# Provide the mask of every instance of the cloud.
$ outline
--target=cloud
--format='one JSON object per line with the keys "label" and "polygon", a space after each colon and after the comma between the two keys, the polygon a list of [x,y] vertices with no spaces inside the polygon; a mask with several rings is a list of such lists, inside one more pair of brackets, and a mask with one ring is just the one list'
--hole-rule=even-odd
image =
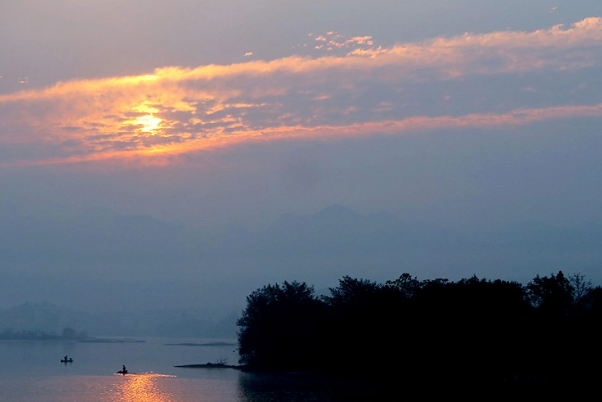
{"label": "cloud", "polygon": [[575,72],[598,68],[602,61],[602,18],[589,18],[567,27],[561,25],[532,32],[510,31],[436,38],[425,42],[400,44],[389,47],[377,46],[371,36],[346,38],[334,33],[316,37],[317,41],[338,49],[353,48],[340,56],[309,57],[293,56],[267,61],[252,61],[229,65],[207,65],[194,68],[169,67],[156,69],[153,74],[82,81],[61,82],[50,88],[23,91],[0,96],[0,163],[7,165],[28,165],[122,158],[174,155],[249,141],[266,141],[284,138],[326,138],[426,130],[448,127],[485,127],[521,124],[549,119],[602,115],[602,99],[575,99],[570,91],[539,95],[540,91],[528,92],[532,98],[524,100],[525,88],[538,87],[537,83],[523,81],[554,77],[569,82],[595,78],[576,76]]}

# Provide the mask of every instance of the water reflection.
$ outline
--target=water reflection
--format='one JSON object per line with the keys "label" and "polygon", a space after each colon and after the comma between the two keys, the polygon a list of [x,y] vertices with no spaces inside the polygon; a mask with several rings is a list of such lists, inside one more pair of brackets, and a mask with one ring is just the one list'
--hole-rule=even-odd
{"label": "water reflection", "polygon": [[332,392],[332,385],[328,380],[315,378],[310,378],[248,373],[241,373],[238,383],[238,400],[241,402],[332,402],[339,399],[334,398]]}
{"label": "water reflection", "polygon": [[158,374],[132,374],[118,377],[115,382],[116,388],[111,390],[111,401],[120,402],[124,401],[133,402],[176,402],[171,394],[162,390],[158,383],[167,378],[175,378],[175,376]]}

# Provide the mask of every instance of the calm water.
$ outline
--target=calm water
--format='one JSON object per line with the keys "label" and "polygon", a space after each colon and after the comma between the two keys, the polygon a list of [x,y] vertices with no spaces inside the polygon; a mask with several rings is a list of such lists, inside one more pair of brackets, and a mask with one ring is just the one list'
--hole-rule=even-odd
{"label": "calm water", "polygon": [[[0,400],[9,402],[26,401],[50,402],[57,401],[91,402],[108,401],[184,402],[193,401],[226,402],[330,401],[327,392],[318,385],[302,386],[230,369],[195,369],[175,368],[174,365],[205,363],[225,358],[229,364],[237,364],[236,346],[204,347],[168,346],[163,344],[187,342],[202,343],[216,340],[158,339],[146,339],[147,343],[123,343],[119,344],[27,341],[0,341]],[[115,374],[125,364],[132,375],[123,376]],[[59,360],[66,355],[73,357],[74,363],[62,364]]]}

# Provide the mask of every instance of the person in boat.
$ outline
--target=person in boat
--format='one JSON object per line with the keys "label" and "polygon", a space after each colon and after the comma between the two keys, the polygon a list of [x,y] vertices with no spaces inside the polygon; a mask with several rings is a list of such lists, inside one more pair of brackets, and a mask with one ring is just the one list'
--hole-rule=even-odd
{"label": "person in boat", "polygon": [[123,365],[122,368],[122,372],[120,372],[124,375],[127,374],[127,370],[125,365]]}

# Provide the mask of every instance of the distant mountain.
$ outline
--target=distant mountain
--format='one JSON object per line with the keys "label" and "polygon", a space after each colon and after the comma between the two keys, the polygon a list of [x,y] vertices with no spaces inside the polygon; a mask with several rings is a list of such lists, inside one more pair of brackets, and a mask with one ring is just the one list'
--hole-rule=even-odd
{"label": "distant mountain", "polygon": [[238,255],[295,255],[378,253],[397,252],[401,250],[487,249],[582,250],[599,248],[602,244],[602,225],[564,228],[537,222],[528,222],[496,230],[455,227],[437,227],[404,223],[390,213],[361,214],[345,206],[336,204],[309,215],[290,213],[284,214],[265,230],[253,231],[241,225],[233,226],[222,232],[207,232],[161,221],[147,215],[120,215],[104,208],[92,209],[70,219],[52,220],[28,216],[6,217],[0,220],[0,251],[7,262],[61,261],[66,258],[74,263],[83,261],[148,261],[169,264],[192,261],[203,257],[222,258]]}
{"label": "distant mountain", "polygon": [[391,244],[397,244],[400,236],[404,234],[404,227],[398,219],[392,215],[383,213],[366,215],[358,213],[342,205],[332,205],[312,215],[288,214],[284,215],[260,235],[259,246],[272,252],[282,253],[291,251],[297,253],[301,252],[322,254],[331,252],[342,253],[354,253],[371,249],[375,250]]}
{"label": "distant mountain", "polygon": [[[120,215],[106,209],[89,210],[79,215],[52,219],[17,215],[0,217],[0,248],[2,280],[0,284],[0,306],[31,300],[48,300],[67,306],[75,304],[93,309],[120,309],[126,299],[128,309],[141,312],[149,307],[172,309],[203,305],[219,308],[241,308],[246,295],[256,288],[277,281],[301,279],[326,288],[345,275],[369,277],[378,280],[394,279],[404,271],[428,276],[454,277],[506,272],[509,278],[531,279],[537,272],[543,274],[556,270],[581,271],[596,281],[602,261],[602,226],[596,224],[565,228],[539,222],[527,222],[500,228],[487,228],[409,224],[386,212],[363,214],[342,205],[331,205],[313,214],[286,213],[264,230],[254,230],[242,225],[232,225],[225,230],[210,232],[165,222],[147,215]],[[142,330],[136,320],[125,319],[118,323]],[[195,324],[179,322],[175,326],[191,329]],[[101,322],[111,322],[112,318],[96,318]],[[166,334],[171,326],[167,324],[163,329]]]}
{"label": "distant mountain", "polygon": [[391,214],[386,213],[370,214],[366,215],[358,213],[342,205],[334,204],[312,215],[302,215],[291,213],[283,215],[277,222],[268,229],[268,232],[286,232],[312,230],[324,230],[335,234],[350,230],[359,233],[390,233],[401,231],[403,227],[397,218]]}

